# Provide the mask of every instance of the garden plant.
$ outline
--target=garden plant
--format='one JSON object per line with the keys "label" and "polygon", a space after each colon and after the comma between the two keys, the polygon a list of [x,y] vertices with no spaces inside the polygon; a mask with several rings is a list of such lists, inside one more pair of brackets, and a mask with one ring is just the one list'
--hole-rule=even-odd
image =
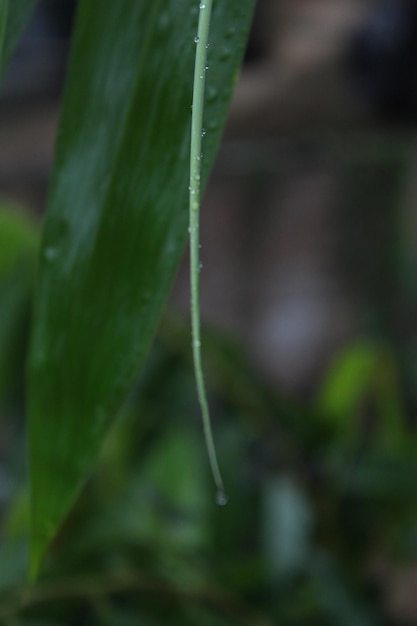
{"label": "garden plant", "polygon": [[[243,56],[254,9],[255,0],[78,0],[45,215],[41,227],[29,213],[2,200],[0,215],[0,404],[2,443],[0,447],[0,499],[2,526],[0,549],[0,623],[9,626],[119,625],[302,626],[306,624],[351,626],[388,624],[373,573],[374,564],[417,557],[416,448],[407,419],[407,406],[416,406],[412,342],[401,352],[388,332],[375,333],[342,349],[308,402],[287,397],[258,378],[240,346],[222,333],[200,327],[198,304],[199,280],[199,205],[219,144]],[[36,5],[35,0],[0,0],[0,66],[3,71]],[[188,238],[190,243],[191,324],[163,310]],[[390,150],[366,168],[343,159],[360,207],[360,187],[397,159]],[[210,389],[221,476],[210,423],[205,379]],[[380,205],[395,214],[395,196],[381,191]],[[364,443],[364,424],[369,411],[377,426]],[[204,453],[204,430],[209,454]]]}

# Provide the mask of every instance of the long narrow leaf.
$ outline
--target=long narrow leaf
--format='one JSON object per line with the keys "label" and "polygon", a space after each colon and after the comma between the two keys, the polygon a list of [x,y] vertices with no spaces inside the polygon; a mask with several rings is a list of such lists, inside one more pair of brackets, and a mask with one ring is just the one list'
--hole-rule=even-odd
{"label": "long narrow leaf", "polygon": [[21,372],[26,350],[28,312],[36,258],[38,233],[36,226],[28,216],[14,207],[0,206],[0,413],[5,398],[14,390],[17,372]]}
{"label": "long narrow leaf", "polygon": [[[29,449],[31,492],[31,572],[34,577],[44,552],[86,478],[109,425],[130,390],[150,344],[187,235],[188,164],[192,84],[198,3],[190,0],[100,0],[100,10],[92,0],[80,0],[46,222],[35,309],[35,319],[29,367]],[[207,83],[208,93],[205,122],[208,133],[203,149],[205,179],[214,157],[240,61],[253,8],[253,0],[231,0],[214,4]]]}

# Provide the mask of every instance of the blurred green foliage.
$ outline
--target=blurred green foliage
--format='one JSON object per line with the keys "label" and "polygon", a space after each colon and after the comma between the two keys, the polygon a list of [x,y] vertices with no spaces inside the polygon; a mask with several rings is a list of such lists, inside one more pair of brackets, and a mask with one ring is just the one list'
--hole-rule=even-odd
{"label": "blurred green foliage", "polygon": [[[3,513],[3,534],[0,550],[0,623],[34,626],[136,624],[289,626],[339,624],[348,626],[388,624],[381,599],[381,583],[373,573],[374,563],[383,558],[399,562],[416,557],[417,522],[415,445],[406,416],[397,361],[388,344],[368,338],[347,346],[336,356],[312,401],[300,402],[285,397],[259,380],[239,347],[221,333],[205,330],[207,376],[215,418],[215,432],[231,502],[224,508],[216,507],[214,490],[207,467],[196,402],[187,323],[168,314],[137,385],[106,442],[97,469],[57,537],[41,580],[29,590],[26,586],[28,503],[24,480],[24,438],[22,432],[23,378],[6,377],[8,387],[2,397],[2,435],[12,453],[5,453],[0,470],[0,503]],[[0,237],[7,238],[10,251],[2,275],[14,278],[25,257],[27,273],[19,271],[21,288],[27,296],[21,300],[21,317],[28,319],[37,228],[30,220],[4,209],[0,218]],[[1,304],[6,311],[14,300],[13,290],[3,290]],[[23,371],[27,339],[17,353],[18,371]]]}
{"label": "blurred green foliage", "polygon": [[[346,178],[357,210],[365,215],[370,233],[380,216],[383,270],[378,267],[378,256],[366,241],[367,263],[358,257],[371,320],[363,336],[339,351],[312,398],[301,401],[286,397],[257,377],[239,346],[220,333],[206,329],[204,338],[206,366],[218,446],[230,498],[228,507],[218,508],[205,456],[190,357],[188,324],[167,314],[145,367],[104,446],[98,466],[56,539],[40,581],[29,589],[26,583],[29,498],[25,487],[24,377],[39,227],[20,209],[0,208],[0,504],[2,527],[0,550],[0,624],[7,626],[105,626],[110,625],[289,626],[370,626],[394,624],[386,607],[400,565],[417,567],[417,471],[415,427],[415,341],[412,321],[415,304],[414,256],[403,243],[397,195],[404,164],[390,148],[371,157],[355,147]],[[17,33],[33,2],[22,0],[14,28]]]}

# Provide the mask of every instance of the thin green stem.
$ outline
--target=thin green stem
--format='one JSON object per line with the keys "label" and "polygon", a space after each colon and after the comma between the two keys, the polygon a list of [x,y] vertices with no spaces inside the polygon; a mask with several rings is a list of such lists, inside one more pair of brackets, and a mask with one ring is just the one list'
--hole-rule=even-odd
{"label": "thin green stem", "polygon": [[198,32],[195,39],[196,47],[195,69],[194,74],[191,131],[190,168],[190,200],[189,205],[190,263],[191,301],[191,322],[193,357],[198,398],[201,410],[206,444],[211,468],[217,491],[216,500],[218,504],[226,504],[227,500],[219,467],[213,437],[208,403],[202,367],[200,321],[199,292],[199,274],[200,270],[199,249],[199,229],[201,165],[202,151],[203,121],[205,78],[207,66],[207,56],[208,40],[212,7],[212,0],[199,0],[199,13]]}

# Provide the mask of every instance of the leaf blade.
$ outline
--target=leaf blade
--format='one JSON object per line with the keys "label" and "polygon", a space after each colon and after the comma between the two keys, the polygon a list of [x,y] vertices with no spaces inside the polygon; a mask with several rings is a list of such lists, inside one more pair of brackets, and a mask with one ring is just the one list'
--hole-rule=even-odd
{"label": "leaf blade", "polygon": [[[187,230],[188,156],[192,75],[197,11],[190,10],[190,2],[176,0],[147,2],[106,0],[99,15],[90,1],[81,0],[78,14],[44,236],[28,377],[29,451],[31,490],[31,573],[35,575],[44,551],[85,480],[107,428],[132,385],[149,346],[185,242]],[[220,2],[213,14],[213,45],[226,38],[225,27],[239,15],[235,47],[224,67],[211,72],[212,89],[223,95],[207,104],[207,117],[218,125],[206,147],[205,178],[213,159],[253,10],[253,0],[234,0],[226,7]]]}

